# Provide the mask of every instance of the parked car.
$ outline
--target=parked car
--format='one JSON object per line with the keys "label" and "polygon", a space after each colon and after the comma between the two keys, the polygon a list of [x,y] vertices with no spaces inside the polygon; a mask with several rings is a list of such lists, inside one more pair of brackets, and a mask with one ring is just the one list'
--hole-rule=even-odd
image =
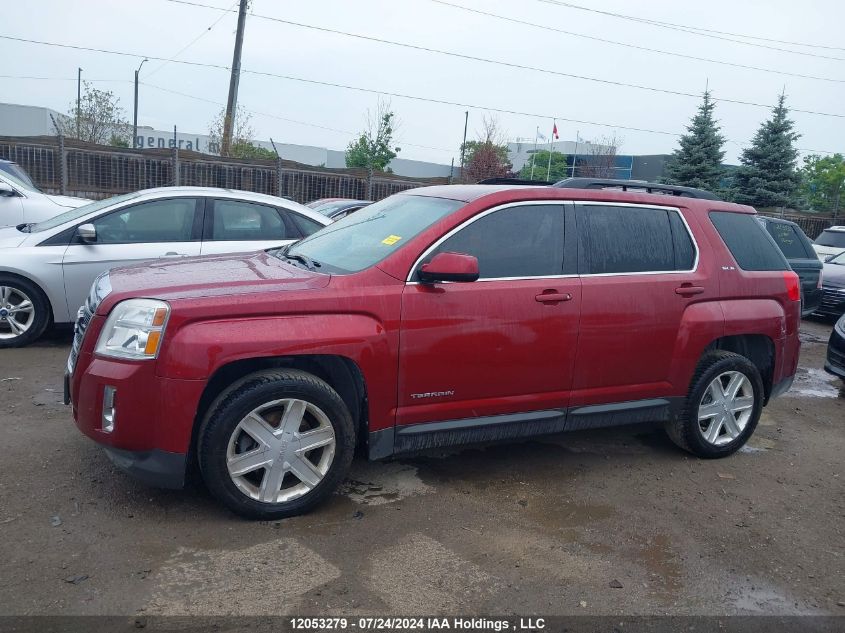
{"label": "parked car", "polygon": [[0,159],[0,172],[4,172],[14,177],[30,189],[34,190],[38,190],[38,187],[34,184],[26,170],[16,163],[5,159]]}
{"label": "parked car", "polygon": [[565,182],[553,187],[436,186],[412,190],[383,199],[291,246],[266,252],[162,262],[113,270],[97,279],[80,314],[65,377],[66,397],[79,430],[100,444],[118,466],[156,486],[183,486],[190,458],[216,499],[245,517],[270,519],[303,513],[331,493],[346,476],[356,444],[365,447],[370,459],[379,460],[423,449],[647,421],[663,423],[675,444],[702,458],[726,457],[741,447],[753,433],[764,405],[791,386],[799,356],[800,280],[749,207],[722,202],[709,193],[685,189],[681,196],[572,188]]}
{"label": "parked car", "polygon": [[826,360],[824,368],[827,372],[840,378],[845,382],[845,314],[843,314],[835,324],[828,343]]}
{"label": "parked car", "polygon": [[[227,253],[277,247],[311,234],[331,222],[328,218],[294,202],[261,194],[199,187],[173,187],[140,191],[88,204],[40,223],[21,224],[16,227],[0,229],[0,347],[18,347],[31,343],[52,323],[73,322],[97,274],[115,266],[154,259],[163,259],[170,262],[192,255]],[[221,273],[219,284],[225,284],[225,274]]]}
{"label": "parked car", "polygon": [[818,258],[813,248],[813,244],[803,231],[796,223],[782,219],[756,216],[773,238],[792,268],[799,276],[801,283],[802,309],[802,317],[808,316],[818,309],[822,296],[822,272],[823,264]]}
{"label": "parked car", "polygon": [[341,199],[310,207],[335,221],[347,216],[372,203],[372,201],[345,199]]}
{"label": "parked car", "polygon": [[312,209],[325,204],[336,201],[343,200],[347,200],[344,198],[330,197],[328,198],[322,198],[318,199],[308,202],[305,206]]}
{"label": "parked car", "polygon": [[823,261],[832,256],[845,252],[845,226],[832,226],[821,233],[814,242],[814,248],[819,258]]}
{"label": "parked car", "polygon": [[824,264],[822,292],[822,296],[820,304],[816,310],[817,315],[831,317],[837,317],[845,313],[845,251],[841,254],[833,257]]}
{"label": "parked car", "polygon": [[6,170],[0,170],[0,228],[19,225],[25,223],[34,223],[49,219],[66,211],[89,203],[91,201],[81,198],[44,194],[32,185]]}

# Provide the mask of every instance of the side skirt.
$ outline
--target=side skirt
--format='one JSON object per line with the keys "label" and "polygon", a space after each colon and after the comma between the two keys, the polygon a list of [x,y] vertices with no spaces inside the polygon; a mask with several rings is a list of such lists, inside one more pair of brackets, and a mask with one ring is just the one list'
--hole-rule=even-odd
{"label": "side skirt", "polygon": [[569,431],[599,428],[647,422],[665,422],[677,415],[683,405],[683,398],[663,398],[579,407],[569,410],[559,409],[433,422],[391,428],[369,433],[369,459],[374,460],[435,448],[529,437]]}

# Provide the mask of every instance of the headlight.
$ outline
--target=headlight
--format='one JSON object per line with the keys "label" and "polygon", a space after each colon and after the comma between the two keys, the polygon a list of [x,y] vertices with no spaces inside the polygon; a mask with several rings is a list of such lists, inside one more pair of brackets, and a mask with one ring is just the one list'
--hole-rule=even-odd
{"label": "headlight", "polygon": [[170,311],[168,304],[162,301],[147,299],[130,299],[117,304],[112,310],[99,337],[95,352],[102,355],[130,359],[151,359],[156,357]]}
{"label": "headlight", "polygon": [[102,300],[111,292],[112,288],[110,282],[109,272],[108,271],[99,275],[93,282],[87,301],[88,308],[91,314],[95,313],[97,308]]}

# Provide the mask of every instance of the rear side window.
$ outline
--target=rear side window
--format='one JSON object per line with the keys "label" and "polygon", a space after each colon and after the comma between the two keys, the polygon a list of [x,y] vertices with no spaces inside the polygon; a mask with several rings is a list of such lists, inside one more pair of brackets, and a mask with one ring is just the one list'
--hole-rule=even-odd
{"label": "rear side window", "polygon": [[579,205],[577,212],[582,258],[580,268],[582,274],[617,274],[643,272],[664,272],[690,270],[694,267],[695,251],[694,246],[687,230],[677,211],[657,208],[624,206]]}
{"label": "rear side window", "polygon": [[741,268],[748,271],[761,271],[790,270],[789,265],[773,240],[752,214],[714,211],[709,214],[711,220],[721,237]]}
{"label": "rear side window", "polygon": [[765,223],[766,228],[777,244],[787,259],[805,259],[809,257],[802,238],[794,226],[779,222],[772,222],[770,221]]}

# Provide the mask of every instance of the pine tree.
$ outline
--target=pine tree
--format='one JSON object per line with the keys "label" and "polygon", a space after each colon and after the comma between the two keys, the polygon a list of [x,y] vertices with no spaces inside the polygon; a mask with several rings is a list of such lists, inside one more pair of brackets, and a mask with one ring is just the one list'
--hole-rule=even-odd
{"label": "pine tree", "polygon": [[793,143],[801,136],[794,131],[794,122],[788,118],[788,109],[785,105],[785,95],[781,94],[776,105],[773,109],[771,118],[763,122],[753,138],[751,146],[743,150],[740,160],[741,166],[737,169],[734,181],[733,200],[739,203],[762,207],[782,207],[790,204],[800,184],[800,175],[796,167],[798,152]]}
{"label": "pine tree", "polygon": [[725,154],[722,147],[726,139],[720,134],[720,129],[714,117],[715,104],[709,91],[704,91],[702,103],[687,129],[687,133],[680,138],[679,147],[673,154],[672,159],[667,167],[668,176],[667,181],[672,184],[707,189],[712,191],[719,190],[723,169],[721,164]]}

